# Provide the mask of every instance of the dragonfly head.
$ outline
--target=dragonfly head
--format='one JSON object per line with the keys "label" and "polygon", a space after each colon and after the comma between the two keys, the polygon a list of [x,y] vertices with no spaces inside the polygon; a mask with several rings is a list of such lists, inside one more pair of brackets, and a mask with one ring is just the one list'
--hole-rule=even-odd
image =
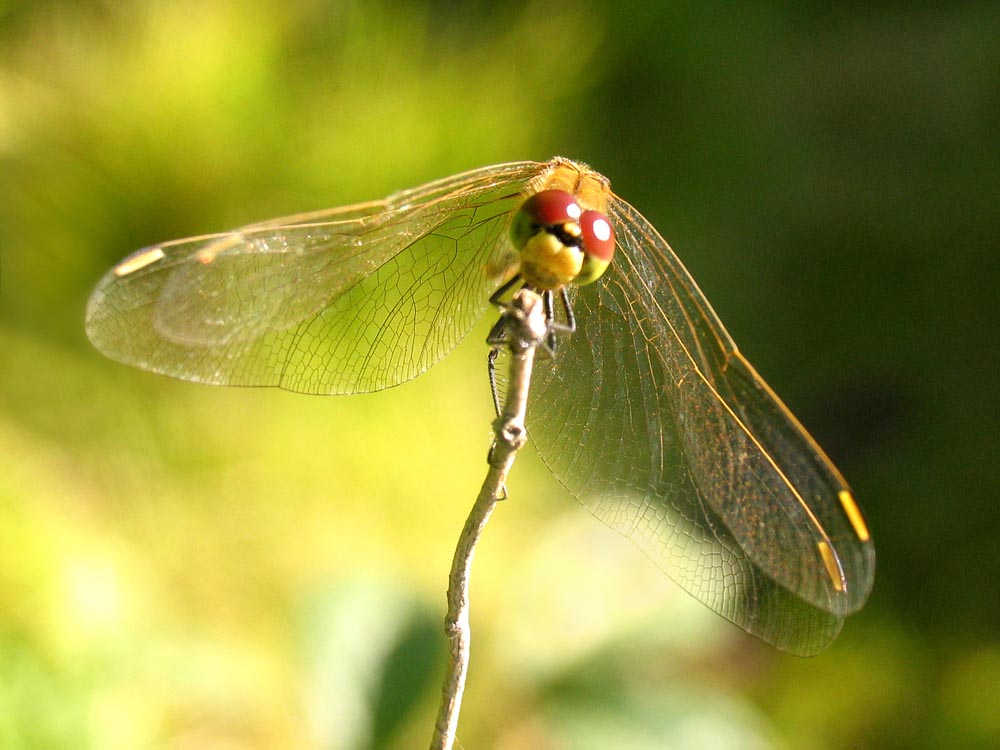
{"label": "dragonfly head", "polygon": [[571,283],[579,285],[593,282],[602,275],[610,263],[615,247],[613,231],[607,218],[598,211],[584,209],[573,195],[563,190],[550,189],[535,193],[524,202],[514,218],[511,227],[511,238],[520,255],[521,264],[520,273],[525,282],[540,289],[556,289]]}

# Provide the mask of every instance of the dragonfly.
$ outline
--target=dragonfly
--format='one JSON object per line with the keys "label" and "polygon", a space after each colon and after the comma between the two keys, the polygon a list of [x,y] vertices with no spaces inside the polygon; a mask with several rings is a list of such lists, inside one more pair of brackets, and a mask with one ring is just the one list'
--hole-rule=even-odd
{"label": "dragonfly", "polygon": [[830,645],[847,616],[862,608],[874,583],[875,553],[868,525],[844,477],[742,354],[664,237],[634,208],[611,191],[608,179],[581,163],[558,157],[546,162],[523,161],[481,168],[396,193],[387,199],[262,222],[227,232],[171,241],[141,249],[115,265],[98,284],[88,303],[85,328],[97,349],[117,361],[190,381],[235,386],[273,386],[309,394],[352,394],[388,388],[423,373],[455,347],[506,289],[521,282],[547,295],[550,318],[556,293],[574,333],[559,336],[557,353],[536,362],[528,408],[531,441],[551,473],[596,517],[631,540],[688,593],[745,631],[788,653],[811,656]]}

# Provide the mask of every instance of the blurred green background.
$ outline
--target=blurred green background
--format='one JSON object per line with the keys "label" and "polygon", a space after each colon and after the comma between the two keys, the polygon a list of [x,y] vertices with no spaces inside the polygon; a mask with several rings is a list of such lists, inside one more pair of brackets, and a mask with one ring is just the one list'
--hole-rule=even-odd
{"label": "blurred green background", "polygon": [[442,674],[444,591],[453,545],[484,473],[491,409],[483,368],[486,325],[429,374],[389,392],[349,398],[306,397],[269,390],[213,388],[173,381],[107,362],[85,340],[82,314],[89,291],[111,264],[145,244],[375,197],[463,170],[503,161],[564,155],[590,162],[670,240],[751,360],[827,449],[851,482],[874,531],[880,564],[871,600],[826,653],[809,661],[786,656],[742,634],[680,592],[642,556],[580,509],[526,450],[477,555],[473,579],[473,661],[459,736],[465,748],[986,748],[1000,737],[1000,682],[997,292],[1000,227],[1000,10],[995,3],[787,3],[503,2],[484,12],[446,2],[0,0],[0,749],[395,748],[427,746]]}

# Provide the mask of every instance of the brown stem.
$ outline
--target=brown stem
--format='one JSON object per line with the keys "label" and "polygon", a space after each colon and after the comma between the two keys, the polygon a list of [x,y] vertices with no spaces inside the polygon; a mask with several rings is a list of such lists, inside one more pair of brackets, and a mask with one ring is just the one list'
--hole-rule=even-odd
{"label": "brown stem", "polygon": [[469,659],[471,635],[469,619],[469,581],[475,548],[497,501],[506,496],[506,479],[519,449],[525,444],[527,437],[524,421],[535,349],[547,333],[547,323],[541,298],[534,292],[522,288],[515,296],[510,306],[504,309],[503,318],[507,331],[506,342],[511,351],[509,387],[501,414],[494,422],[495,439],[489,455],[489,470],[460,536],[449,576],[448,609],[445,621],[445,630],[449,643],[449,659],[442,690],[442,698],[431,744],[431,750],[451,750],[455,739]]}

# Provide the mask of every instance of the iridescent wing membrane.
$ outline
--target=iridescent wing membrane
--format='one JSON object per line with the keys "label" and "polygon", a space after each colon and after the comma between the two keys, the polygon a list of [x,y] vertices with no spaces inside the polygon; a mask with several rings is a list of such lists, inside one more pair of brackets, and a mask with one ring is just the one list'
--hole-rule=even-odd
{"label": "iridescent wing membrane", "polygon": [[[874,578],[874,551],[862,518],[837,470],[741,355],[674,253],[651,225],[630,206],[607,191],[607,210],[619,244],[613,265],[597,283],[571,290],[579,331],[561,342],[555,360],[537,359],[528,426],[541,457],[560,480],[595,516],[630,538],[689,593],[749,632],[793,654],[815,654],[837,635],[844,616],[862,606]],[[595,176],[583,166],[559,159],[546,163],[523,162],[484,168],[403,192],[384,201],[257,224],[237,231],[151,246],[122,261],[100,283],[88,306],[87,327],[92,341],[110,357],[147,369],[195,381],[234,385],[272,385],[309,393],[351,393],[388,387],[421,373],[455,346],[486,310],[490,294],[515,271],[517,260],[507,236],[510,218],[526,195],[558,170]]]}
{"label": "iridescent wing membrane", "polygon": [[537,171],[537,165],[515,164],[499,168],[478,170],[397,194],[384,201],[271,221],[227,233],[187,239],[146,248],[123,260],[100,282],[87,307],[87,331],[95,346],[111,358],[149,370],[204,383],[277,386],[306,393],[339,394],[380,390],[418,375],[450,351],[484,314],[489,297],[516,260],[506,236],[509,215],[521,200],[520,189]]}
{"label": "iridescent wing membrane", "polygon": [[557,477],[596,516],[631,539],[679,584],[719,614],[780,649],[805,656],[821,651],[837,635],[845,615],[863,606],[874,577],[874,549],[846,484],[823,453],[741,355],[677,257],[652,226],[630,205],[611,195],[608,207],[619,245],[613,264],[598,283],[576,289],[573,305],[582,332],[561,343],[554,363],[537,363],[528,428],[542,458]]}

